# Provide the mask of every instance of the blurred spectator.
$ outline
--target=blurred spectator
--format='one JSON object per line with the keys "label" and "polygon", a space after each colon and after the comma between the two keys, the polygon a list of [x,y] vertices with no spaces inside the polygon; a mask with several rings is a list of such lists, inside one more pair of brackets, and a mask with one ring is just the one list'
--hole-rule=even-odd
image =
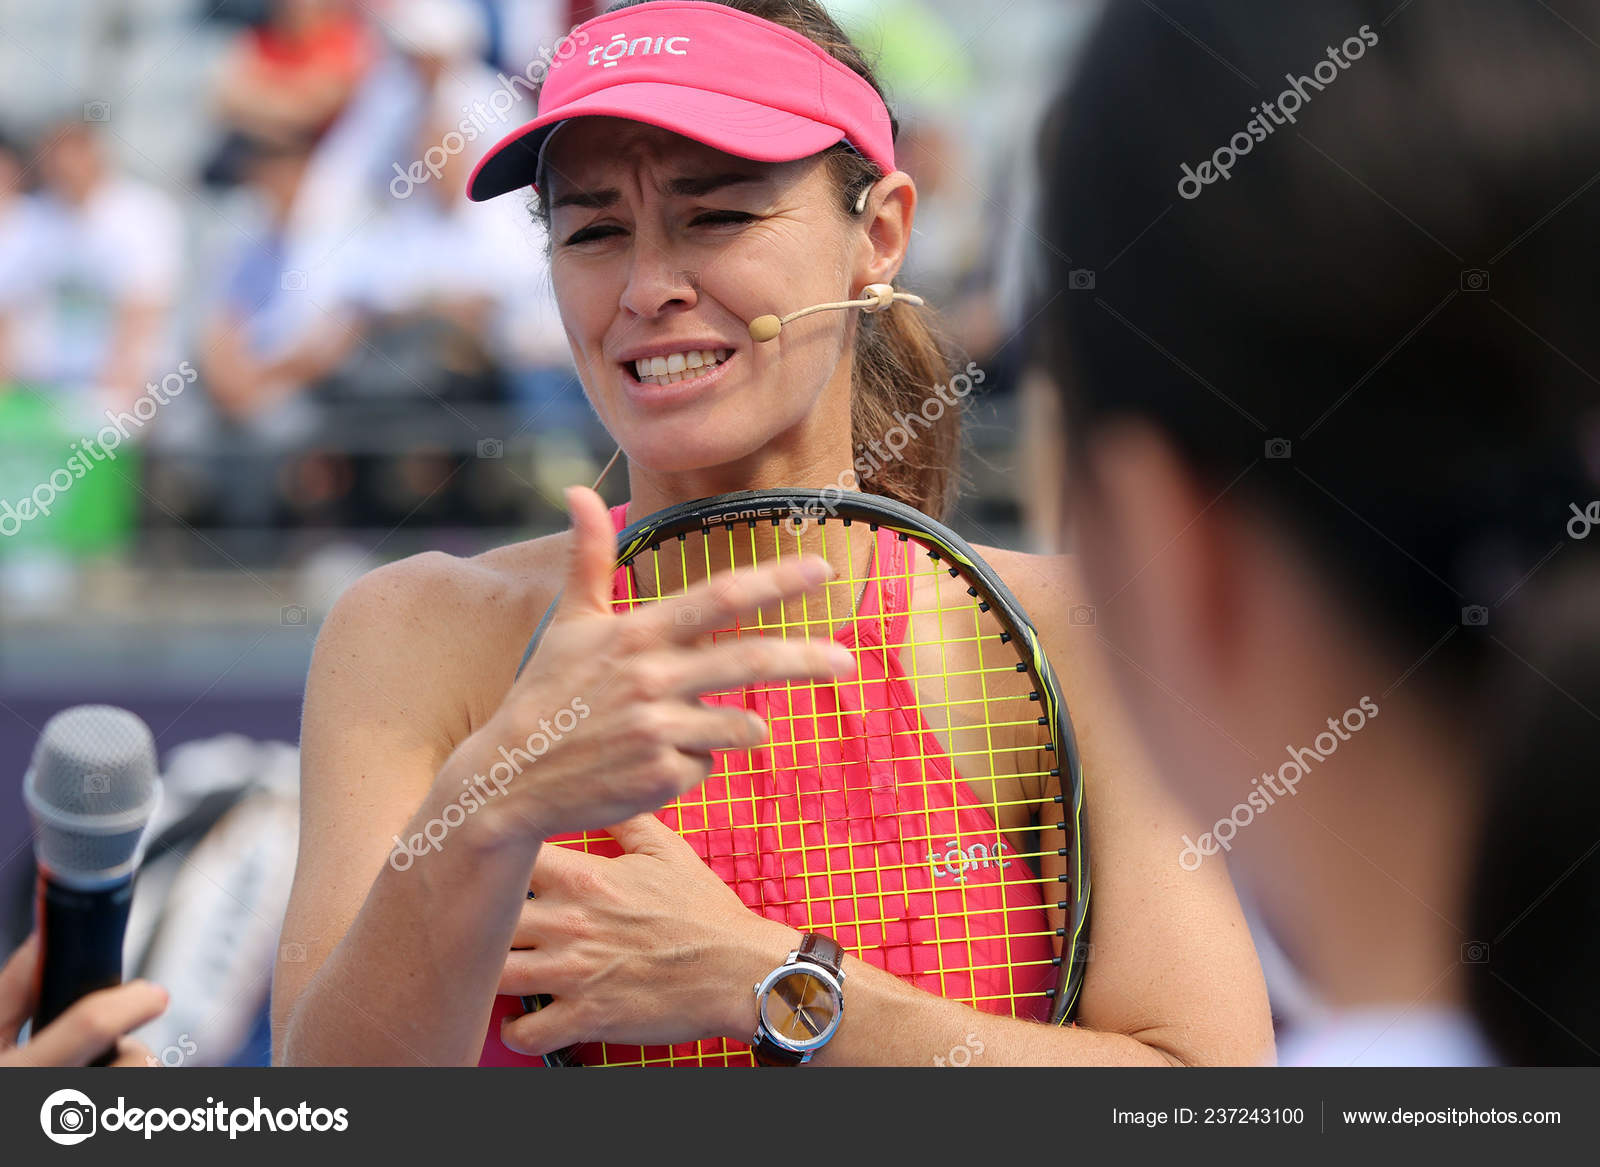
{"label": "blurred spectator", "polygon": [[[33,389],[28,383],[36,363],[26,351],[33,310],[47,293],[57,254],[51,250],[58,221],[39,196],[23,192],[26,168],[22,147],[0,136],[0,512],[0,605],[10,610],[41,610],[70,596],[73,559],[118,547],[131,532],[135,508],[132,482],[140,467],[136,450],[129,446],[118,463],[93,463],[99,473],[69,480],[70,494],[62,489],[61,469],[75,442],[98,427],[83,423],[83,401],[68,401],[48,383]],[[25,523],[18,520],[13,508],[27,497],[41,512]]]}
{"label": "blurred spectator", "polygon": [[[434,224],[435,197],[418,198],[412,210],[391,214],[384,167],[420,151],[417,123],[437,101],[434,91],[473,75],[482,41],[481,16],[464,0],[407,0],[383,22],[392,46],[330,133],[318,141],[311,133],[241,135],[236,151],[239,177],[260,207],[260,231],[226,263],[217,309],[203,325],[207,389],[218,414],[219,455],[212,478],[224,522],[249,527],[277,523],[394,521],[370,504],[373,443],[397,438],[400,447],[428,432],[425,421],[439,407],[425,398],[492,399],[498,395],[483,342],[459,326],[484,315],[467,307],[435,312],[437,293],[484,248],[457,243],[431,244],[449,231]],[[420,399],[409,434],[395,431],[393,407]],[[440,374],[464,368],[470,385]],[[389,414],[380,426],[373,410]]]}
{"label": "blurred spectator", "polygon": [[[477,213],[480,209],[463,197],[468,168],[460,155],[446,156],[438,168],[439,179],[417,188],[408,199],[394,199],[332,264],[340,306],[360,313],[374,332],[402,331],[408,322],[434,321],[456,337],[453,355],[441,349],[435,359],[436,371],[461,373],[492,366],[497,316],[521,258],[501,229],[503,217]],[[441,124],[427,123],[416,147],[418,156],[433,147],[446,132]],[[471,396],[499,396],[481,388]]]}
{"label": "blurred spectator", "polygon": [[[483,13],[469,0],[403,0],[382,21],[392,49],[317,151],[291,221],[289,246],[312,270],[312,281],[342,306],[359,309],[368,322],[377,352],[366,353],[361,379],[382,380],[391,395],[405,394],[407,380],[481,401],[488,389],[469,390],[457,375],[473,363],[463,345],[480,347],[517,401],[521,427],[532,431],[537,449],[535,479],[566,483],[597,471],[586,434],[593,420],[574,374],[531,217],[513,203],[491,207],[469,205],[463,198],[464,179],[489,145],[534,114],[527,78],[544,59],[535,51],[512,78],[481,63],[487,43]],[[419,314],[430,320],[432,343],[424,330],[400,327]],[[423,351],[430,342],[437,346],[431,367]],[[438,415],[438,402],[422,401],[420,408]]]}
{"label": "blurred spectator", "polygon": [[30,228],[37,210],[34,202],[24,191],[25,167],[24,152],[20,145],[5,135],[0,133],[0,395],[5,392],[11,380],[10,319],[28,295],[36,267],[32,249],[37,245],[37,233]]}
{"label": "blurred spectator", "polygon": [[342,111],[373,62],[376,41],[363,19],[343,0],[274,0],[262,22],[242,32],[223,60],[216,95],[218,114],[227,135],[207,174],[214,181],[230,183],[239,179],[238,167],[248,149],[250,138],[316,136],[326,130]]}
{"label": "blurred spectator", "polygon": [[[381,23],[385,49],[345,109],[318,144],[288,226],[290,253],[299,268],[312,271],[331,259],[355,236],[366,232],[376,209],[396,197],[407,198],[411,174],[423,175],[423,161],[415,153],[425,125],[435,120],[454,125],[475,101],[482,101],[497,85],[495,76],[479,59],[487,40],[482,13],[470,0],[397,0]],[[474,123],[469,166],[495,138],[494,127],[482,133]]]}
{"label": "blurred spectator", "polygon": [[285,228],[312,149],[307,139],[275,140],[248,139],[240,168],[247,187],[259,201],[264,226],[225,264],[217,309],[203,327],[206,386],[211,398],[226,417],[242,423],[257,418],[334,368],[353,343],[343,322],[318,313],[307,297],[301,295],[304,273],[284,269]]}
{"label": "blurred spectator", "polygon": [[249,526],[321,524],[392,525],[425,508],[421,518],[518,518],[474,486],[471,472],[452,485],[459,456],[510,436],[502,412],[512,376],[563,399],[569,409],[546,409],[551,421],[587,416],[548,289],[529,221],[512,207],[474,207],[463,198],[466,173],[497,134],[489,124],[464,134],[462,112],[478,108],[501,83],[478,59],[484,45],[482,14],[466,0],[407,0],[384,20],[392,51],[371,75],[335,130],[320,141],[248,138],[240,171],[265,214],[261,232],[231,260],[203,336],[206,380],[220,429],[212,485],[226,523]]}
{"label": "blurred spectator", "polygon": [[311,142],[303,136],[283,140],[241,139],[240,176],[257,202],[261,228],[223,266],[216,306],[201,326],[201,373],[209,399],[218,415],[216,474],[211,484],[225,523],[265,527],[276,515],[275,484],[282,464],[289,453],[311,440],[319,421],[305,396],[307,389],[337,366],[357,342],[357,336],[339,314],[326,314],[305,292],[305,273],[285,268],[286,226],[311,153]]}
{"label": "blurred spectator", "polygon": [[55,126],[45,137],[37,161],[46,190],[28,214],[27,289],[4,311],[11,377],[71,398],[89,413],[127,408],[150,380],[171,372],[177,363],[172,314],[183,260],[183,225],[173,201],[153,187],[114,171],[97,130],[87,122],[69,121]]}

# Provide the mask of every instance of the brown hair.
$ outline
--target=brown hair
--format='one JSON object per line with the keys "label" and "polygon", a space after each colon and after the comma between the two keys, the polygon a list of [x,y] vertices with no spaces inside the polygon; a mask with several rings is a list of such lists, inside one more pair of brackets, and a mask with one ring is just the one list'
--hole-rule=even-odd
{"label": "brown hair", "polygon": [[[852,385],[852,439],[859,489],[892,498],[943,519],[959,489],[960,407],[946,407],[937,421],[927,422],[921,411],[929,395],[952,378],[954,353],[932,310],[903,302],[883,313],[861,314]],[[712,0],[801,34],[883,93],[865,56],[817,0]],[[860,194],[885,175],[880,167],[842,142],[825,152],[828,167],[841,192],[841,210],[853,218]],[[912,438],[897,458],[886,461],[863,452],[897,426],[904,426]],[[650,0],[627,0],[610,6],[608,11],[618,11]],[[890,112],[891,131],[898,135],[898,122]],[[547,221],[547,210],[539,203],[535,212]]]}

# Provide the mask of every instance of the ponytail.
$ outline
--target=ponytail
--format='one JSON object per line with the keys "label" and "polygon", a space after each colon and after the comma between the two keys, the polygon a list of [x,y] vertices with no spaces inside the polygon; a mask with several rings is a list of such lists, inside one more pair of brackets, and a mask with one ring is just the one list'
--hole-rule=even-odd
{"label": "ponytail", "polygon": [[1595,968],[1600,967],[1600,557],[1588,553],[1534,594],[1519,598],[1529,627],[1508,631],[1501,663],[1507,679],[1493,715],[1507,727],[1488,789],[1472,894],[1469,938],[1488,959],[1468,967],[1472,1010],[1505,1063],[1519,1065],[1564,1065],[1600,1063],[1600,996],[1594,989]]}
{"label": "ponytail", "polygon": [[952,359],[931,310],[901,303],[884,314],[863,314],[855,362],[852,404],[852,440],[859,489],[892,498],[943,520],[959,487],[958,466],[961,430],[961,401],[939,392],[951,379]]}

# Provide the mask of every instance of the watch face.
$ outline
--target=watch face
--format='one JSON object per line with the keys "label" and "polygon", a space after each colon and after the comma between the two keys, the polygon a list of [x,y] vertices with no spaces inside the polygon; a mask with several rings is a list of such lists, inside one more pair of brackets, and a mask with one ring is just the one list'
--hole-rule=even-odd
{"label": "watch face", "polygon": [[809,1046],[828,1031],[838,1018],[838,1004],[833,987],[820,977],[804,970],[797,969],[782,976],[773,983],[762,1000],[762,1014],[766,1029],[781,1041],[800,1047]]}

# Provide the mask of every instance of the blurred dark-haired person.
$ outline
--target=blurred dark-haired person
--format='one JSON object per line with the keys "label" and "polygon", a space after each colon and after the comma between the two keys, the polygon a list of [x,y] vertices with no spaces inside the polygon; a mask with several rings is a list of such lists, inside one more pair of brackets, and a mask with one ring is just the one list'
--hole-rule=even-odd
{"label": "blurred dark-haired person", "polygon": [[1171,840],[1172,862],[1196,870],[1227,858],[1331,1013],[1282,1035],[1282,1061],[1334,1065],[1600,1062],[1600,1004],[1592,990],[1600,890],[1600,551],[1596,432],[1600,366],[1594,262],[1600,248],[1600,4],[1509,5],[1186,3],[1111,6],[1045,136],[1047,351],[1067,405],[1077,540],[1090,567],[1103,635],[1121,659],[1143,735],[1208,832]]}

